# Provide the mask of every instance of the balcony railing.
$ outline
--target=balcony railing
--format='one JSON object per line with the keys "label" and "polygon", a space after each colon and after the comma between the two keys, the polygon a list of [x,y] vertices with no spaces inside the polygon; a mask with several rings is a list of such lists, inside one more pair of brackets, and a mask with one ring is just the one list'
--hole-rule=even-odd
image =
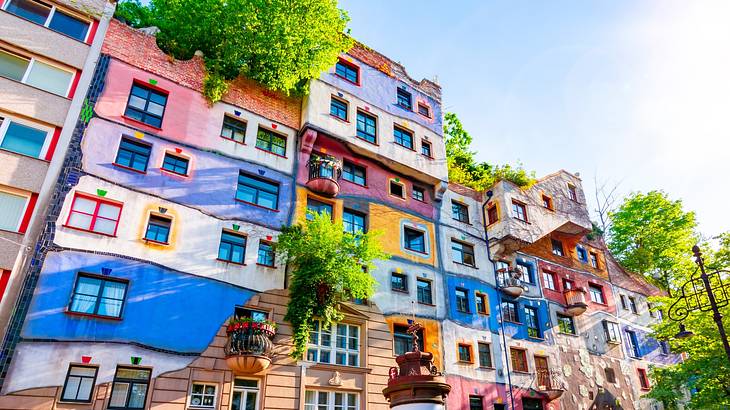
{"label": "balcony railing", "polygon": [[525,285],[521,278],[522,273],[520,270],[506,269],[501,269],[497,270],[497,286],[505,293],[514,297],[518,297],[525,291]]}
{"label": "balcony railing", "polygon": [[536,370],[536,390],[547,397],[550,402],[558,398],[565,392],[565,386],[560,378],[560,374],[556,371],[545,368]]}
{"label": "balcony railing", "polygon": [[227,363],[233,372],[237,374],[249,374],[258,373],[268,368],[271,362],[272,351],[274,346],[272,340],[275,333],[274,327],[270,322],[248,321],[234,321],[228,325],[227,332],[228,336],[228,340],[224,348]]}
{"label": "balcony railing", "polygon": [[338,181],[341,175],[341,164],[337,159],[330,157],[325,157],[313,155],[308,162],[308,176],[307,187],[313,191],[329,197],[333,197],[337,195],[339,191],[339,186]]}
{"label": "balcony railing", "polygon": [[585,289],[581,288],[577,288],[573,289],[569,289],[564,292],[564,296],[566,300],[566,307],[565,312],[573,316],[577,316],[582,314],[586,311],[587,307],[586,298],[585,293],[586,293]]}

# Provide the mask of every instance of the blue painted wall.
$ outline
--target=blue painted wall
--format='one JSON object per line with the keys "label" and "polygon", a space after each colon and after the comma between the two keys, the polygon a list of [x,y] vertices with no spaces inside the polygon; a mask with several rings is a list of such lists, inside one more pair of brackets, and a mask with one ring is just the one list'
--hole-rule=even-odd
{"label": "blue painted wall", "polygon": [[[505,322],[505,333],[513,339],[523,339],[535,342],[546,342],[546,337],[545,332],[551,328],[548,305],[547,301],[543,299],[539,300],[521,297],[516,299],[510,298],[503,298],[503,301],[511,301],[517,303],[518,320],[522,323]],[[525,307],[529,306],[536,309],[537,316],[537,320],[539,327],[540,338],[533,338],[528,336],[528,331],[526,323],[526,318]]]}
{"label": "blue painted wall", "polygon": [[626,353],[631,353],[632,350],[628,331],[631,331],[635,333],[638,343],[638,349],[642,359],[661,364],[668,365],[679,363],[681,360],[681,355],[672,353],[664,354],[661,348],[660,342],[654,338],[650,336],[650,333],[634,327],[628,326],[623,326],[622,337]]}
{"label": "blue painted wall", "polygon": [[[497,303],[497,290],[487,283],[474,278],[462,276],[446,275],[446,288],[448,303],[448,315],[450,319],[458,323],[475,328],[489,330],[497,334],[499,328],[495,307]],[[469,290],[469,307],[470,313],[464,313],[457,311],[455,293],[456,288],[463,288]],[[481,315],[476,313],[475,292],[480,292],[486,294],[488,298],[489,311],[490,315]]]}
{"label": "blue painted wall", "polygon": [[[244,304],[255,292],[223,283],[164,269],[142,262],[114,257],[70,251],[48,253],[21,335],[25,338],[88,341],[134,342],[153,347],[184,353],[200,353],[209,345],[219,328],[233,312],[235,305]],[[101,275],[101,267],[112,268],[111,277],[129,280],[128,291],[121,321],[78,316],[65,313],[72,293],[76,275],[79,271]]]}

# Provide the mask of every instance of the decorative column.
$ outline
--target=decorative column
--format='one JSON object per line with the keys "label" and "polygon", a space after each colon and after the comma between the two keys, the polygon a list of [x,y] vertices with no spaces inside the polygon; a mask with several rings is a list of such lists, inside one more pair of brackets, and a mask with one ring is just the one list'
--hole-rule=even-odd
{"label": "decorative column", "polygon": [[433,353],[419,351],[417,332],[424,327],[417,323],[412,323],[407,332],[412,335],[413,341],[412,350],[395,358],[398,366],[390,368],[388,385],[382,392],[389,402],[392,409],[401,410],[441,410],[445,409],[446,398],[452,387],[445,383],[445,379],[433,363]]}

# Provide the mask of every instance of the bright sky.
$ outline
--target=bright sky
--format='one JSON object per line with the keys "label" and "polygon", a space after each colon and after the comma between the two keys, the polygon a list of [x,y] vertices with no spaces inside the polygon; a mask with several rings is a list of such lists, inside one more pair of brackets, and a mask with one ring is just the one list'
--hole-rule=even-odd
{"label": "bright sky", "polygon": [[414,79],[437,77],[444,90],[444,110],[456,112],[474,137],[479,160],[508,164],[520,160],[540,176],[561,168],[581,174],[587,196],[593,196],[594,178],[620,184],[621,193],[663,189],[673,198],[684,200],[685,208],[696,211],[705,236],[730,230],[730,86],[730,1],[647,1],[625,0],[603,1],[532,1],[340,0],[340,6],[349,12],[353,36],[404,65]]}

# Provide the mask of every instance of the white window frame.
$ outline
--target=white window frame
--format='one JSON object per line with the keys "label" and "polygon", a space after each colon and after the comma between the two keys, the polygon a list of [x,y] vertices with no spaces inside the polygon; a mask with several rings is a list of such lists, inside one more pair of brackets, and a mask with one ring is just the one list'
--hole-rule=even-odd
{"label": "white window frame", "polygon": [[[68,98],[69,93],[74,82],[74,79],[77,73],[76,70],[72,70],[64,67],[58,64],[45,59],[41,59],[34,56],[27,56],[5,48],[0,48],[1,51],[19,58],[25,60],[29,61],[28,65],[20,81],[19,82],[28,86],[41,90],[50,94],[57,95],[64,98]],[[35,61],[39,61],[44,64],[48,65],[71,74],[70,80],[63,95],[61,95],[27,83],[27,79],[33,68]]]}
{"label": "white window frame", "polygon": [[[86,43],[88,40],[92,30],[93,21],[65,8],[61,8],[60,10],[63,14],[67,14],[77,19],[85,22],[89,24],[86,35],[81,42]],[[50,10],[45,22],[41,25],[54,32],[77,41],[79,40],[68,35],[64,33],[53,30],[49,28],[50,23],[57,10],[60,9],[54,4],[44,4],[42,3],[45,7],[50,5]],[[2,10],[7,10],[7,8],[13,0],[6,0],[2,7]],[[40,3],[34,0],[28,0],[38,3]],[[21,18],[23,17],[17,16],[15,16]],[[14,15],[16,14],[10,13]],[[35,22],[32,23],[36,24]]]}
{"label": "white window frame", "polygon": [[[360,394],[356,392],[344,391],[314,390],[309,389],[305,390],[304,409],[307,410],[319,410],[321,405],[326,405],[327,410],[348,410],[347,402],[348,396],[353,395],[355,396],[355,410],[360,410]],[[335,407],[335,394],[343,394],[343,406]],[[315,400],[314,403],[306,403],[306,392],[313,392]],[[327,403],[319,403],[319,393],[327,393]]]}
{"label": "white window frame", "polygon": [[19,230],[28,211],[29,203],[30,205],[31,194],[27,192],[9,187],[0,185],[0,191],[12,195],[21,196],[27,198],[23,207],[23,211],[21,212],[20,217],[13,232],[19,233]]}
{"label": "white window frame", "polygon": [[[261,395],[261,388],[258,379],[251,379],[247,378],[235,377],[232,386],[232,390],[230,395],[230,399],[229,408],[232,407],[234,392],[240,392],[244,395],[241,397],[246,397],[246,394],[250,392],[256,392],[256,400],[254,408],[259,410],[259,406]],[[235,380],[242,380],[255,381],[257,385],[257,388],[249,387],[241,387],[235,386]]]}
{"label": "white window frame", "polygon": [[[54,129],[50,127],[45,126],[29,121],[5,114],[0,112],[0,130],[0,145],[2,145],[8,129],[11,123],[16,123],[46,132],[46,138],[42,147],[39,156],[36,158],[44,160],[53,138]],[[12,151],[2,150],[8,152],[13,152],[14,154],[27,156],[28,155],[17,153]]]}
{"label": "white window frame", "polygon": [[[346,322],[333,323],[328,332],[322,328],[322,321],[317,320],[318,324],[317,335],[317,344],[308,342],[307,353],[307,357],[311,349],[317,352],[317,360],[311,362],[316,363],[324,363],[338,366],[361,367],[362,363],[361,345],[362,339],[362,329],[360,325]],[[346,348],[337,347],[337,340],[338,336],[337,329],[338,325],[343,325],[347,327],[347,332],[345,336],[346,340]],[[352,327],[357,328],[357,349],[349,349],[349,340],[354,337],[349,334]],[[346,358],[345,364],[337,364],[337,353],[344,353]],[[357,354],[357,364],[354,366],[349,365],[349,359],[351,354]],[[330,358],[328,362],[321,361],[322,351],[329,352]],[[322,344],[322,335],[329,335],[330,339],[329,346]],[[316,331],[312,330],[310,333]]]}
{"label": "white window frame", "polygon": [[[607,342],[614,344],[620,344],[622,340],[621,335],[621,330],[619,324],[615,322],[608,320],[604,320],[606,331]],[[613,333],[616,339],[611,339],[610,336],[611,333]]]}
{"label": "white window frame", "polygon": [[[207,382],[195,382],[195,381],[191,383],[189,391],[189,408],[204,409],[215,409],[217,405],[218,387],[217,383]],[[209,396],[211,395],[205,394],[206,387],[214,387],[213,398],[213,405],[209,406],[201,404],[200,405],[194,405],[192,402],[194,393],[193,392],[193,387],[197,385],[203,385],[203,394],[195,394],[196,396],[199,395],[201,398],[201,403],[205,397]]]}

